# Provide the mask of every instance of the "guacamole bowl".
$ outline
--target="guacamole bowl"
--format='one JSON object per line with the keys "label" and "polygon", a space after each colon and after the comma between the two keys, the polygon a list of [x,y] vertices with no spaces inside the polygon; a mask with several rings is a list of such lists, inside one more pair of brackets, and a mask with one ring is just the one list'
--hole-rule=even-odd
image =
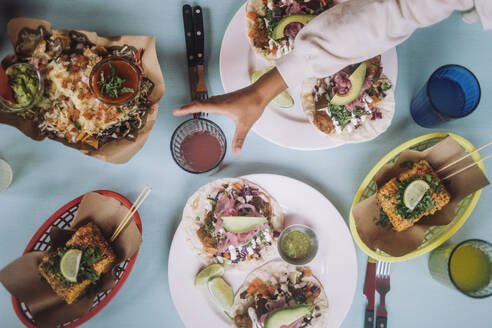
{"label": "guacamole bowl", "polygon": [[0,98],[0,109],[9,112],[19,112],[31,108],[39,102],[43,94],[44,88],[43,78],[39,71],[33,65],[26,63],[17,63],[8,67],[5,71],[9,80],[9,84],[12,89],[14,97],[18,103],[13,103],[1,97]]}

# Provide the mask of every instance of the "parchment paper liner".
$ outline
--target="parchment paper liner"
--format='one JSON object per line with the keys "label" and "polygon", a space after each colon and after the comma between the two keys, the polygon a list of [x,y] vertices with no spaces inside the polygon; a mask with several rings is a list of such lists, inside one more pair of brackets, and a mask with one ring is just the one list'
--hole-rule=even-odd
{"label": "parchment paper liner", "polygon": [[[468,195],[486,186],[489,182],[479,167],[475,166],[445,181],[445,185],[451,196],[451,201],[440,211],[434,214],[423,218],[412,227],[402,232],[396,232],[390,223],[384,228],[373,222],[379,218],[379,208],[375,194],[353,207],[353,214],[357,231],[362,241],[370,248],[374,250],[379,249],[393,256],[399,257],[417,249],[424,240],[425,234],[429,227],[439,225],[447,225],[452,221],[455,215],[455,208],[459,202]],[[393,177],[397,176],[409,168],[401,168],[399,164],[409,160],[415,162],[421,159],[427,160],[435,170],[465,155],[466,151],[449,136],[437,144],[421,152],[412,150],[404,150],[394,164],[385,164],[373,178],[378,188],[382,186]],[[474,162],[469,157],[439,174],[442,177]]]}
{"label": "parchment paper liner", "polygon": [[[66,304],[64,300],[53,292],[47,282],[41,280],[37,267],[46,252],[30,252],[14,261],[0,271],[0,281],[9,292],[27,305],[38,327],[51,327],[80,318],[89,312],[96,294],[114,287],[115,283],[115,268],[126,259],[132,257],[138,249],[142,241],[141,235],[133,219],[111,245],[117,256],[117,262],[110,272],[101,277],[100,285],[78,300],[70,305]],[[129,209],[112,197],[107,197],[91,191],[85,195],[71,224],[71,230],[65,230],[54,228],[50,231],[50,235],[52,247],[63,246],[77,228],[91,221],[95,222],[101,229],[104,235],[108,240]]]}
{"label": "parchment paper liner", "polygon": [[[163,77],[158,60],[155,45],[155,38],[147,36],[134,36],[100,37],[94,32],[90,32],[82,30],[74,30],[85,34],[94,44],[108,47],[111,46],[121,46],[125,44],[131,45],[138,49],[144,49],[142,60],[143,69],[144,69],[143,75],[151,80],[155,85],[152,94],[148,97],[152,104],[149,110],[145,126],[139,130],[135,141],[124,139],[113,141],[106,143],[96,150],[89,146],[81,143],[74,144],[68,143],[64,138],[54,138],[53,140],[60,142],[69,147],[74,148],[85,154],[110,163],[124,163],[130,160],[144,145],[156,120],[160,98],[164,95],[165,88]],[[43,20],[28,18],[15,18],[10,20],[7,26],[8,33],[11,43],[15,46],[19,32],[24,28],[36,29],[40,26],[45,27],[48,32],[55,32],[61,34],[70,30],[52,30],[49,22]],[[27,136],[38,141],[45,139],[35,121],[23,119],[15,114],[0,112],[0,123],[8,124],[17,128]]]}

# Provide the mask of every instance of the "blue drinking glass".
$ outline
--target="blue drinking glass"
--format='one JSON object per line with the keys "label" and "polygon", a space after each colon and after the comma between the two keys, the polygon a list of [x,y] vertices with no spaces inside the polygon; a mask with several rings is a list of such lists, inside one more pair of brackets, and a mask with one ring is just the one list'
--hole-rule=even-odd
{"label": "blue drinking glass", "polygon": [[410,110],[412,117],[417,124],[428,128],[433,127],[443,122],[464,117],[470,114],[475,110],[479,103],[481,95],[480,85],[474,74],[465,67],[458,65],[446,65],[437,69],[431,76],[412,101]]}

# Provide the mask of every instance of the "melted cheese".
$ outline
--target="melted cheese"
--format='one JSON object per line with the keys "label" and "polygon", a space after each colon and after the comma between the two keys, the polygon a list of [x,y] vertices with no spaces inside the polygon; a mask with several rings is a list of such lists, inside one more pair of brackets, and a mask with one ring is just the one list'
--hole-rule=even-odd
{"label": "melted cheese", "polygon": [[101,102],[92,94],[89,84],[89,79],[92,69],[102,58],[87,48],[82,55],[73,54],[70,58],[65,56],[52,61],[48,65],[48,74],[44,77],[50,82],[47,91],[49,99],[52,105],[44,114],[44,122],[40,123],[41,128],[54,132],[57,136],[65,138],[69,141],[75,143],[91,135],[96,135],[102,131],[128,118],[128,114],[134,109],[125,109],[121,107],[109,105]]}

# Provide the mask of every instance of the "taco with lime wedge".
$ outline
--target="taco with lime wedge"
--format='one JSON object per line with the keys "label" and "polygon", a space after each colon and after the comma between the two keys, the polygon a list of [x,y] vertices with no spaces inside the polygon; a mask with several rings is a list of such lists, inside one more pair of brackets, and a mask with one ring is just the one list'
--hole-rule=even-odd
{"label": "taco with lime wedge", "polygon": [[203,264],[221,263],[227,268],[243,270],[249,270],[268,261],[275,255],[277,240],[284,225],[284,218],[279,204],[264,190],[259,186],[245,179],[239,178],[226,178],[214,181],[202,187],[189,198],[184,208],[182,222],[186,236],[186,240],[191,250]]}
{"label": "taco with lime wedge", "polygon": [[281,260],[275,260],[264,265],[251,272],[237,292],[230,314],[235,327],[261,328],[282,327],[294,328],[309,327],[327,327],[328,300],[319,280],[312,275],[312,271],[306,266],[293,266]]}
{"label": "taco with lime wedge", "polygon": [[395,109],[394,91],[391,82],[383,73],[380,56],[376,56],[364,62],[348,66],[331,76],[324,78],[310,78],[303,82],[301,99],[304,112],[315,128],[325,135],[349,143],[363,142],[373,139],[388,129],[391,123]]}
{"label": "taco with lime wedge", "polygon": [[246,5],[247,27],[248,38],[252,47],[267,60],[275,60],[289,53],[294,48],[294,39],[301,29],[319,14],[335,5],[335,0],[249,0]]}

